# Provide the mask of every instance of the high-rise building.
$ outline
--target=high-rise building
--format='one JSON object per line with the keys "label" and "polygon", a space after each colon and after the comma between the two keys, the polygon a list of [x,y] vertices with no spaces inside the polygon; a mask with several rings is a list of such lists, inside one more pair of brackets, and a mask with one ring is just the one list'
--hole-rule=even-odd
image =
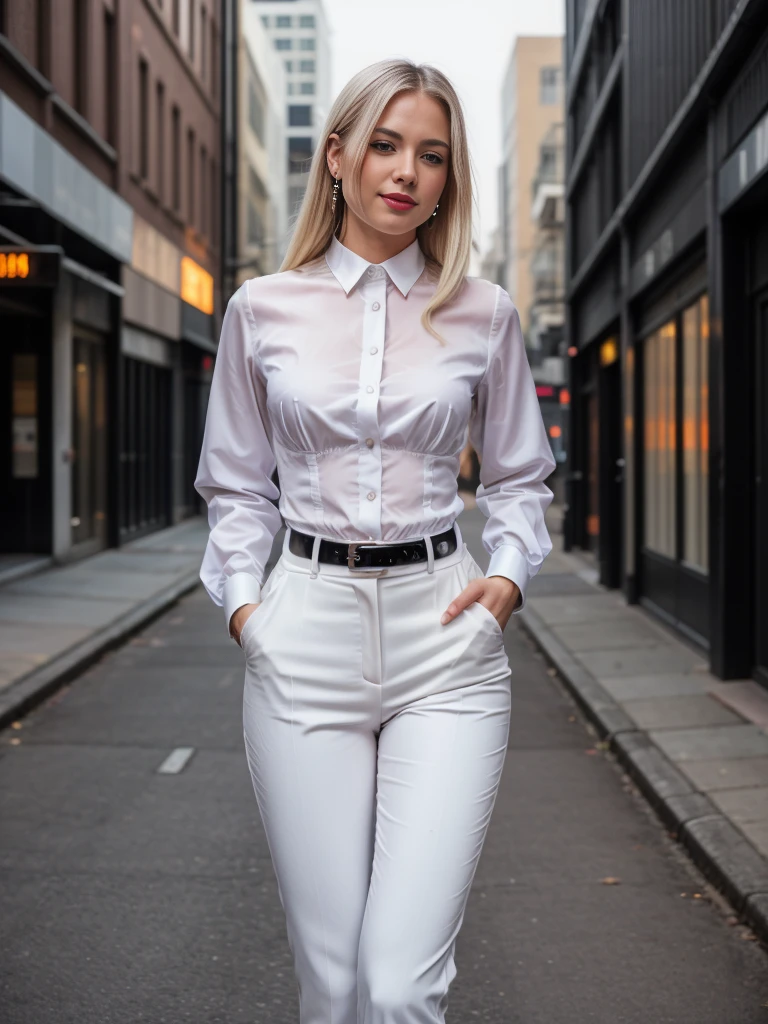
{"label": "high-rise building", "polygon": [[295,220],[304,194],[310,161],[315,150],[318,128],[322,126],[330,108],[331,82],[329,31],[322,0],[249,0],[257,11],[285,70],[284,160],[287,171],[287,211],[289,232]]}
{"label": "high-rise building", "polygon": [[285,157],[285,115],[286,74],[282,57],[276,52],[258,11],[258,5],[249,0],[241,0],[238,121],[239,125],[237,144],[238,172],[237,265],[234,283],[238,284],[247,278],[276,272],[281,264],[288,244],[287,197],[288,166]]}
{"label": "high-rise building", "polygon": [[563,41],[561,37],[518,37],[514,44],[502,88],[502,165],[499,178],[499,216],[504,267],[503,284],[518,308],[524,333],[528,336],[534,295],[534,270],[532,266],[536,229],[532,213],[533,189],[540,171],[543,143],[553,126],[563,123]]}

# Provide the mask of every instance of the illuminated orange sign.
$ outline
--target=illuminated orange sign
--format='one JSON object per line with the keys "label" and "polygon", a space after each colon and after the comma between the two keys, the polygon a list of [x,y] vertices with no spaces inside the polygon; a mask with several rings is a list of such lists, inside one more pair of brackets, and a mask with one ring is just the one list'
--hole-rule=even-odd
{"label": "illuminated orange sign", "polygon": [[618,346],[615,338],[611,338],[603,342],[600,348],[600,362],[602,366],[610,365],[618,359]]}
{"label": "illuminated orange sign", "polygon": [[213,284],[213,277],[191,258],[184,256],[181,261],[181,286],[180,293],[183,300],[206,314],[212,314],[214,309]]}
{"label": "illuminated orange sign", "polygon": [[33,287],[55,287],[58,282],[62,250],[55,246],[43,246],[19,250],[9,246],[0,247],[0,285],[4,288]]}
{"label": "illuminated orange sign", "polygon": [[29,262],[29,254],[26,252],[0,252],[0,279],[14,279],[18,278],[25,279],[29,276],[30,269]]}

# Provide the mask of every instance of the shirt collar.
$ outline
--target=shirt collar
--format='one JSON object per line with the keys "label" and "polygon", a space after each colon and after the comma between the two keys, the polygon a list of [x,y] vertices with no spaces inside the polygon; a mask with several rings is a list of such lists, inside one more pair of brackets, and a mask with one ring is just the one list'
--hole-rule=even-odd
{"label": "shirt collar", "polygon": [[393,282],[405,298],[412,286],[421,275],[425,265],[425,258],[417,239],[399,253],[379,264],[372,264],[342,244],[334,234],[325,255],[327,264],[348,295],[370,265],[376,265],[384,268]]}

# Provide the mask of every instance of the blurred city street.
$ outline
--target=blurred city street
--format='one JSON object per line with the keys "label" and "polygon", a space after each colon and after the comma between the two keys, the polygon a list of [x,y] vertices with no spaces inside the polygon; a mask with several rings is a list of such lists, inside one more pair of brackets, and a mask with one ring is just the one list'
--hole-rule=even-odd
{"label": "blurred city street", "polygon": [[[0,736],[0,866],[6,881],[0,901],[0,952],[4,965],[0,994],[4,1024],[135,1023],[296,1024],[297,1004],[283,917],[244,754],[241,727],[243,654],[226,636],[220,616],[200,587]],[[765,1021],[768,1001],[764,952],[670,837],[515,618],[506,630],[515,708],[504,777],[460,938],[448,1022],[488,1021],[492,1024],[750,1024]],[[465,538],[483,566],[487,560],[478,543],[482,516],[469,508],[460,519]]]}

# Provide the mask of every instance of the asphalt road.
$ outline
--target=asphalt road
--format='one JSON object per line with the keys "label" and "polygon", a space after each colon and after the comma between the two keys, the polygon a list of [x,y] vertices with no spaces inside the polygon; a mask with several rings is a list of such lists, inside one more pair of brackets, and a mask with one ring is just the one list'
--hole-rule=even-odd
{"label": "asphalt road", "polygon": [[[182,1024],[297,1024],[297,999],[290,955],[270,859],[245,762],[241,721],[243,655],[225,636],[220,613],[199,589],[0,737],[0,1020],[5,1024]],[[447,1024],[481,1021],[496,1024],[755,1024],[768,1022],[768,958],[671,840],[610,755],[594,746],[594,734],[513,619],[505,633],[513,669],[514,716],[505,772],[457,949],[458,976],[452,987]],[[158,771],[178,748],[182,771]]]}

